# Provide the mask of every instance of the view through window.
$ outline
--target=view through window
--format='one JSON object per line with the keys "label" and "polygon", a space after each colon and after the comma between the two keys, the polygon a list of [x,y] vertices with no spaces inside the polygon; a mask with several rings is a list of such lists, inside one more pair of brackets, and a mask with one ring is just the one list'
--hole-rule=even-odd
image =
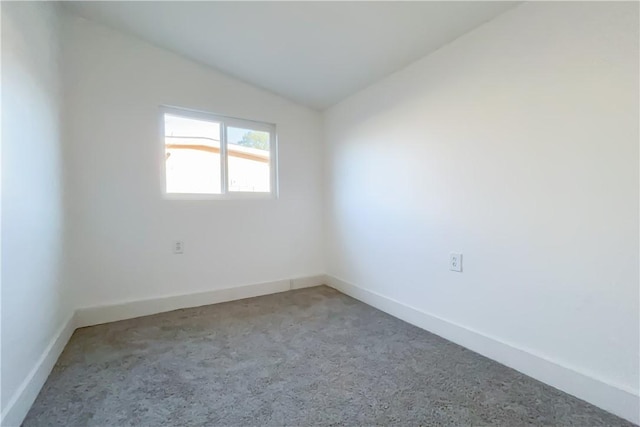
{"label": "view through window", "polygon": [[249,193],[271,193],[275,176],[273,157],[275,130],[273,125],[186,111],[172,111],[164,113],[165,170],[166,174],[166,194],[208,194],[223,195]]}

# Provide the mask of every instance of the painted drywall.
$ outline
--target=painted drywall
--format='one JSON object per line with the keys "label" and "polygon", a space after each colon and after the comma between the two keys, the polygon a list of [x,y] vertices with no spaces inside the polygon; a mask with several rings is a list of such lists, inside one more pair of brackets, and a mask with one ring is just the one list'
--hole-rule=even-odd
{"label": "painted drywall", "polygon": [[[72,228],[69,251],[73,267],[73,282],[76,289],[76,308],[169,296],[211,291],[237,286],[315,275],[324,272],[322,249],[322,165],[321,114],[246,84],[142,41],[79,17],[66,16],[63,43],[68,133],[69,205]],[[160,133],[160,105],[169,105],[276,124],[278,138],[279,198],[271,200],[167,200],[162,197],[163,148]],[[184,241],[184,254],[174,255],[171,248],[174,240]]]}
{"label": "painted drywall", "polygon": [[348,95],[403,67],[510,8],[515,2],[459,2],[437,1],[415,2],[212,2],[65,2],[65,7],[82,16],[137,36],[154,44],[217,68],[228,74],[306,105],[321,109],[334,104]]}
{"label": "painted drywall", "polygon": [[1,332],[2,336],[1,365],[1,402],[3,418],[9,406],[21,392],[30,373],[72,312],[68,296],[68,289],[63,279],[64,214],[61,116],[62,112],[59,58],[59,19],[53,4],[3,2],[1,7],[2,19],[2,245]]}
{"label": "painted drywall", "polygon": [[[638,116],[638,3],[534,2],[519,6],[403,70],[383,80],[326,111],[326,258],[328,274],[361,288],[559,364],[638,396],[639,369]],[[449,252],[463,252],[463,273],[450,272],[448,268]],[[637,407],[625,409],[627,417],[637,413]]]}

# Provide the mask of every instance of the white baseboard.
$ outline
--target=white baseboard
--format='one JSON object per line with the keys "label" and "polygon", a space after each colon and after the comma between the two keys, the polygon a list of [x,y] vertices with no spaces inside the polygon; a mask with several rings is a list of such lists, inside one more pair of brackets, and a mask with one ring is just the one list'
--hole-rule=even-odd
{"label": "white baseboard", "polygon": [[179,309],[213,304],[271,294],[324,284],[325,278],[324,274],[312,276],[281,280],[196,293],[153,298],[148,299],[128,301],[120,303],[82,308],[76,309],[76,327],[83,327],[160,313]]}
{"label": "white baseboard", "polygon": [[47,379],[51,371],[69,340],[75,329],[74,315],[71,315],[63,324],[53,337],[41,356],[13,396],[7,405],[0,421],[0,425],[4,427],[16,427],[20,426]]}
{"label": "white baseboard", "polygon": [[374,292],[362,288],[327,274],[325,283],[341,292],[391,315],[442,337],[545,383],[637,424],[640,424],[640,398],[637,392],[588,375],[544,357],[522,349],[481,333],[430,314]]}
{"label": "white baseboard", "polygon": [[160,313],[185,308],[195,307],[231,301],[287,291],[291,289],[290,280],[280,280],[270,282],[220,289],[198,293],[178,295],[122,302],[114,304],[81,308],[76,311],[76,321],[77,327],[83,327]]}
{"label": "white baseboard", "polygon": [[291,279],[291,284],[290,289],[299,289],[318,286],[326,284],[326,275],[322,274],[317,275]]}

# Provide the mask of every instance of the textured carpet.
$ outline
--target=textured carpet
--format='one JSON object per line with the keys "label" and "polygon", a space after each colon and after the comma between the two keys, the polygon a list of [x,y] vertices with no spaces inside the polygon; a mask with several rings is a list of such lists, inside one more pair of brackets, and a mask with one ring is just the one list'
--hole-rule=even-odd
{"label": "textured carpet", "polygon": [[189,309],[80,329],[74,334],[24,422],[23,426],[211,426],[408,425],[436,426],[489,425],[512,426],[532,425],[627,426],[632,425],[591,405],[436,336],[394,318],[327,287],[317,287],[256,298]]}

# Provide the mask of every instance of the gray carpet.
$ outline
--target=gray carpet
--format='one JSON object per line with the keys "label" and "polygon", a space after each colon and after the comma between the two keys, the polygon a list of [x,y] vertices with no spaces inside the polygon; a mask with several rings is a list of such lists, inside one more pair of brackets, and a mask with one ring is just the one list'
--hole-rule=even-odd
{"label": "gray carpet", "polygon": [[189,309],[80,329],[74,334],[24,422],[23,426],[289,426],[332,425],[467,426],[494,425],[631,426],[626,421],[443,339],[394,318],[327,287],[317,287],[256,298]]}

